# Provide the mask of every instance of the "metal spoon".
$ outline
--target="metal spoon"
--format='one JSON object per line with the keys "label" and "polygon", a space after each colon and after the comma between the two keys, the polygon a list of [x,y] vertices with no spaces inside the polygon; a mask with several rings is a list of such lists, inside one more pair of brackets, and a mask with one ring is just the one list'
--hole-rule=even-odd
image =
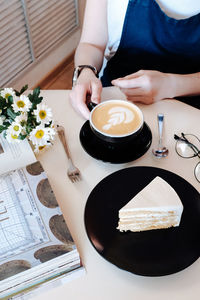
{"label": "metal spoon", "polygon": [[167,148],[165,147],[163,147],[162,143],[163,127],[164,115],[160,113],[160,114],[157,115],[158,125],[159,140],[158,143],[158,149],[153,149],[152,152],[155,156],[161,158],[161,157],[165,157],[167,156],[169,152]]}

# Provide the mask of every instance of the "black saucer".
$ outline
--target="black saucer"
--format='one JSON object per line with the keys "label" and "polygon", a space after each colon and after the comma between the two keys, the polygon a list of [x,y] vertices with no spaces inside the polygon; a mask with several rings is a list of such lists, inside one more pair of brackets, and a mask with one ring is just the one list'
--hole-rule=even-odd
{"label": "black saucer", "polygon": [[90,127],[89,121],[86,121],[82,127],[80,131],[80,141],[83,148],[89,155],[96,159],[101,160],[105,162],[116,163],[124,163],[129,162],[135,160],[145,154],[149,148],[151,144],[152,140],[152,134],[149,127],[145,122],[141,133],[137,137],[130,141],[119,144],[105,142],[94,134]]}

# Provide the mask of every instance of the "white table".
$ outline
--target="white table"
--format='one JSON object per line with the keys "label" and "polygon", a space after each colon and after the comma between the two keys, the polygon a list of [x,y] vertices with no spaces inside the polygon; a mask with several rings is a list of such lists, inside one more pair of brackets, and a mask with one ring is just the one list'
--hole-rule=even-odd
{"label": "white table", "polygon": [[[74,112],[69,102],[69,91],[60,90],[42,91],[44,99],[52,109],[56,120],[65,127],[69,146],[74,161],[81,171],[82,175],[82,181],[78,183],[71,183],[68,178],[66,173],[67,167],[67,159],[61,144],[57,137],[53,147],[38,157],[46,171],[59,203],[62,209],[71,232],[79,250],[84,265],[86,269],[86,275],[48,291],[34,298],[38,300],[46,299],[95,300],[120,300],[124,299],[129,300],[139,299],[158,300],[196,300],[200,299],[200,259],[183,271],[168,276],[158,277],[145,277],[136,275],[120,269],[107,261],[98,254],[91,244],[87,236],[84,225],[84,210],[88,195],[99,181],[109,174],[120,169],[131,166],[152,166],[167,169],[183,177],[195,187],[200,192],[200,185],[194,177],[193,172],[195,166],[199,158],[185,159],[178,156],[175,151],[175,142],[173,137],[174,133],[180,134],[182,132],[195,134],[200,137],[199,124],[200,111],[187,105],[174,100],[167,100],[147,106],[143,105],[139,105],[143,112],[145,120],[151,128],[153,137],[152,145],[145,155],[135,161],[125,164],[114,165],[95,160],[86,153],[81,146],[79,139],[79,131],[85,120],[83,119]],[[157,121],[156,117],[158,112],[163,112],[165,116],[164,144],[169,148],[169,154],[168,158],[158,159],[152,156],[152,149],[157,143]],[[102,95],[102,99],[124,98],[124,96],[117,88],[105,88]]]}

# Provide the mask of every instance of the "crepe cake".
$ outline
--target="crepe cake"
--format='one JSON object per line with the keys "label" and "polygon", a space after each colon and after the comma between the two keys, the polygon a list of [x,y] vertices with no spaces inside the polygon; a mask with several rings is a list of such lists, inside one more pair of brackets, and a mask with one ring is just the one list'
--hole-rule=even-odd
{"label": "crepe cake", "polygon": [[135,196],[123,207],[119,211],[119,221],[117,229],[121,231],[127,231],[129,230],[134,232],[141,231],[166,228],[179,226],[183,209],[182,203],[179,197],[175,191],[166,181],[159,177],[156,177],[145,187]]}

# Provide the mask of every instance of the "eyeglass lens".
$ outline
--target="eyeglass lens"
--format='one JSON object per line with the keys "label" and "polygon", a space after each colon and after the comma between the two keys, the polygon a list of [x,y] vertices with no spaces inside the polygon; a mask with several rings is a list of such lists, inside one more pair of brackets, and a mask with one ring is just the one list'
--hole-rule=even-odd
{"label": "eyeglass lens", "polygon": [[195,176],[198,182],[199,181],[200,183],[200,164],[199,162],[196,166],[194,171],[195,175]]}
{"label": "eyeglass lens", "polygon": [[185,158],[190,158],[198,155],[198,152],[200,148],[200,141],[195,135],[189,134],[185,134],[185,137],[189,143],[185,142],[187,141],[178,140],[176,144],[176,150],[179,155]]}

